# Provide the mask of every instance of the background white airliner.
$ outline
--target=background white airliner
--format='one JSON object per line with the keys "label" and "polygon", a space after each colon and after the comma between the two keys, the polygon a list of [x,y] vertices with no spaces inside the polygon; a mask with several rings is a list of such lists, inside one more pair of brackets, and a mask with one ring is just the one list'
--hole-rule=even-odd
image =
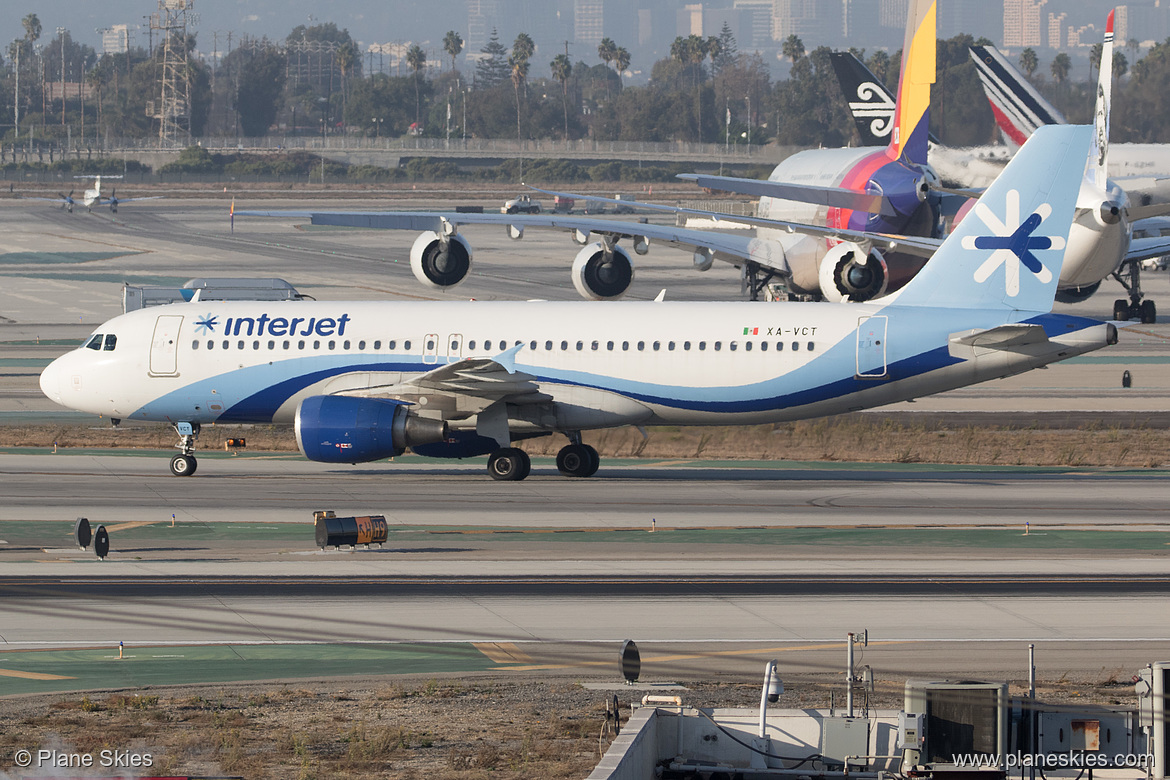
{"label": "background white airliner", "polygon": [[[116,195],[116,189],[112,190],[109,196],[103,195],[101,191],[101,185],[102,175],[80,175],[73,178],[82,179],[94,179],[93,186],[85,189],[81,199],[81,204],[91,211],[93,206],[107,203],[113,213],[117,213],[119,203],[156,199],[160,199],[164,196],[149,196],[119,199]],[[45,198],[35,197],[26,199],[35,200],[42,200],[61,203],[61,207],[72,213],[77,201],[72,197],[75,190],[71,189],[68,195],[60,193],[57,198]],[[106,176],[107,179],[122,179],[121,175],[115,176]]]}
{"label": "background white airliner", "polygon": [[567,476],[590,476],[600,464],[595,450],[581,441],[581,431],[632,424],[751,424],[807,418],[873,407],[1014,374],[1115,343],[1115,325],[1050,313],[1091,131],[1067,125],[1039,130],[920,273],[900,291],[869,303],[726,303],[450,302],[192,302],[131,312],[108,321],[82,346],[56,360],[41,374],[41,389],[58,404],[110,417],[173,423],[182,439],[170,466],[177,476],[195,472],[194,439],[201,424],[213,422],[294,422],[299,447],[307,458],[332,464],[380,460],[411,448],[422,454],[458,458],[489,454],[488,471],[495,479],[524,479],[530,459],[513,442],[558,432],[570,440],[557,456],[558,469]]}

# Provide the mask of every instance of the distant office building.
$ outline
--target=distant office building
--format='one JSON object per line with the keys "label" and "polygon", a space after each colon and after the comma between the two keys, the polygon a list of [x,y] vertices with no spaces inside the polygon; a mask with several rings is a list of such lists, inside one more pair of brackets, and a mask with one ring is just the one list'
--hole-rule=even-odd
{"label": "distant office building", "polygon": [[743,16],[738,9],[724,7],[722,8],[704,8],[702,16],[703,37],[720,36],[724,28],[729,29],[738,46],[740,41],[744,39],[743,28]]}
{"label": "distant office building", "polygon": [[676,31],[678,36],[685,37],[692,35],[704,36],[703,23],[704,9],[701,3],[688,4],[678,11],[676,16],[677,20]]}
{"label": "distant office building", "polygon": [[818,22],[818,3],[814,0],[774,0],[773,11],[773,39],[782,42],[794,34],[802,38],[807,48],[811,38],[819,35],[820,29]]}
{"label": "distant office building", "polygon": [[909,0],[880,0],[879,11],[879,26],[904,30],[906,26],[906,22],[909,11]]}
{"label": "distant office building", "polygon": [[1066,46],[1068,48],[1091,47],[1093,44],[1101,42],[1103,35],[1094,24],[1081,25],[1083,26],[1069,25]]}
{"label": "distant office building", "polygon": [[772,28],[773,0],[733,0],[733,6],[740,14],[740,32],[737,42],[741,49],[756,49],[768,46],[772,40]]}
{"label": "distant office building", "polygon": [[116,54],[127,53],[129,46],[129,34],[128,25],[122,24],[118,24],[101,30],[102,40],[102,50],[104,54]]}
{"label": "distant office building", "polygon": [[574,0],[574,40],[587,46],[596,47],[605,36],[605,0]]}
{"label": "distant office building", "polygon": [[1170,34],[1170,3],[1166,0],[1148,0],[1144,3],[1130,3],[1122,7],[1126,8],[1126,33],[1117,35],[1116,40],[1125,44],[1131,37],[1142,43],[1148,42],[1152,43],[1164,41]]}
{"label": "distant office building", "polygon": [[1043,32],[1041,24],[1042,7],[1047,4],[1048,0],[1003,0],[1003,46],[1009,49],[1013,48],[1038,47],[1043,45]]}
{"label": "distant office building", "polygon": [[1057,50],[1064,48],[1064,37],[1063,32],[1066,25],[1067,13],[1063,12],[1057,14],[1049,12],[1048,17],[1048,47]]}
{"label": "distant office building", "polygon": [[881,0],[843,0],[842,7],[841,28],[839,32],[848,44],[858,44],[864,47],[867,39],[871,40],[874,33],[880,25]]}
{"label": "distant office building", "polygon": [[1114,27],[1116,45],[1124,45],[1129,38],[1128,6],[1124,5],[1120,5],[1115,7],[1115,23]]}
{"label": "distant office building", "polygon": [[988,13],[985,0],[952,0],[948,2],[940,2],[937,6],[937,16],[938,38],[948,39],[960,34],[969,34],[975,38],[985,37],[992,41],[1001,39],[1003,34],[1002,17],[994,13]]}
{"label": "distant office building", "polygon": [[[493,29],[499,31],[503,17],[500,0],[467,0],[468,12],[468,30],[464,51],[473,57],[478,54],[489,41]],[[505,39],[501,35],[501,43]]]}

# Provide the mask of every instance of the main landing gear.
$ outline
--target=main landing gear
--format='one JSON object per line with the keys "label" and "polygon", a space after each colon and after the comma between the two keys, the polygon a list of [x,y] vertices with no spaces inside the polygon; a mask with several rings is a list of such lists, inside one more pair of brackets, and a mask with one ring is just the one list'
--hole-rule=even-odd
{"label": "main landing gear", "polygon": [[181,453],[172,458],[170,464],[171,473],[176,476],[191,476],[197,471],[197,460],[194,456],[195,444],[200,428],[197,423],[179,422],[174,426],[182,441],[177,446]]}
{"label": "main landing gear", "polygon": [[531,468],[531,460],[525,451],[512,447],[507,447],[496,450],[489,455],[487,467],[489,475],[494,479],[500,481],[519,481],[524,479],[529,475]]}
{"label": "main landing gear", "polygon": [[595,474],[599,467],[600,461],[599,455],[593,447],[581,443],[577,441],[566,446],[559,451],[556,462],[558,470],[562,475],[569,477],[589,477]]}
{"label": "main landing gear", "polygon": [[[579,431],[568,434],[570,442],[558,452],[556,462],[559,473],[567,477],[583,478],[593,476],[598,470],[600,463],[599,453],[592,447],[582,443]],[[517,481],[525,479],[530,474],[531,464],[529,456],[522,450],[513,447],[499,448],[490,454],[487,466],[488,473],[493,479],[501,481]]]}
{"label": "main landing gear", "polygon": [[1145,324],[1154,324],[1157,320],[1156,307],[1154,301],[1147,299],[1143,301],[1144,295],[1140,286],[1140,277],[1141,269],[1140,262],[1126,262],[1113,275],[1116,280],[1124,286],[1129,296],[1129,300],[1121,299],[1114,300],[1113,320],[1124,321],[1136,319]]}

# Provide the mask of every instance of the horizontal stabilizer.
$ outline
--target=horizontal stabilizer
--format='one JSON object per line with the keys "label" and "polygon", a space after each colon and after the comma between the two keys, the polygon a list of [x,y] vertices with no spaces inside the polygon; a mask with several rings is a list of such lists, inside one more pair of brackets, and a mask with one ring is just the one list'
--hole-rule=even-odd
{"label": "horizontal stabilizer", "polygon": [[881,196],[834,187],[819,187],[764,180],[694,174],[681,174],[677,178],[693,181],[702,188],[756,196],[804,202],[886,216],[893,216],[897,214],[889,200]]}
{"label": "horizontal stabilizer", "polygon": [[949,340],[952,345],[959,345],[996,350],[1015,348],[1030,344],[1047,342],[1048,338],[1043,327],[1035,324],[1010,324],[988,329],[978,329],[952,335]]}

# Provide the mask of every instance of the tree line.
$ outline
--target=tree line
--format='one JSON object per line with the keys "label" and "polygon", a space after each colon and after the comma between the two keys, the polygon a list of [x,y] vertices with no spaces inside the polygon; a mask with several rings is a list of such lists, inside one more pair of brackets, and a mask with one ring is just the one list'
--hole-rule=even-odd
{"label": "tree line", "polygon": [[[416,43],[401,53],[405,75],[372,72],[348,30],[324,23],[298,26],[283,40],[229,39],[210,62],[196,56],[195,35],[172,43],[186,58],[185,78],[190,96],[186,120],[192,137],[332,135],[451,138],[579,139],[664,142],[751,143],[840,146],[857,141],[825,47],[808,51],[795,34],[784,41],[781,50],[790,67],[786,78],[775,80],[761,55],[742,51],[726,25],[719,36],[679,36],[667,57],[653,64],[648,84],[626,85],[629,51],[608,37],[598,45],[595,61],[569,58],[568,51],[542,56],[536,41],[523,32],[508,47],[493,33],[466,73],[456,67],[465,45],[459,32],[449,31],[442,41],[444,60],[434,64]],[[151,108],[158,99],[162,68],[162,44],[101,56],[66,33],[45,41],[36,13],[22,19],[25,34],[7,46],[0,61],[0,104],[19,109],[19,128],[5,116],[4,144],[29,138],[42,142],[113,137],[147,138],[158,133]],[[1114,135],[1116,141],[1166,142],[1170,131],[1162,120],[1170,98],[1160,86],[1170,80],[1170,43],[1157,44],[1143,56],[1132,42],[1114,52]],[[931,128],[945,144],[961,146],[993,142],[995,125],[966,49],[976,40],[963,34],[938,42],[938,80],[932,94]],[[1098,46],[1085,81],[1074,80],[1068,55],[1058,54],[1045,66],[1032,48],[1020,55],[1020,68],[1074,122],[1091,117],[1094,75],[1101,56]],[[880,51],[855,51],[890,88],[896,86],[901,56]],[[550,77],[532,75],[547,66]]]}

